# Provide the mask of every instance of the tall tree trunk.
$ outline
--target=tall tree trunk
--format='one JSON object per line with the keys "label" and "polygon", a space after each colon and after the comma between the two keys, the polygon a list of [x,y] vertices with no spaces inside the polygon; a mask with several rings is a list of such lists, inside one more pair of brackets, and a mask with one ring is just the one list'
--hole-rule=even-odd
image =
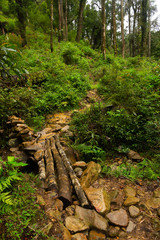
{"label": "tall tree trunk", "polygon": [[51,0],[51,4],[50,8],[51,14],[50,12],[51,17],[50,21],[51,25],[50,28],[51,26],[51,31],[50,40],[50,44],[51,52],[53,52],[53,0]]}
{"label": "tall tree trunk", "polygon": [[86,3],[86,0],[80,0],[79,10],[78,19],[78,25],[77,30],[76,41],[79,42],[81,38],[82,30],[83,15],[84,8]]}
{"label": "tall tree trunk", "polygon": [[65,31],[66,37],[65,37],[67,41],[68,39],[68,25],[67,21],[68,21],[67,17],[68,13],[68,4],[67,0],[65,0]]}
{"label": "tall tree trunk", "polygon": [[61,4],[60,0],[58,0],[58,7],[59,19],[59,23],[58,36],[58,41],[60,42],[62,39],[62,35],[61,37],[62,31],[62,24],[61,20],[62,22],[61,11]]}
{"label": "tall tree trunk", "polygon": [[113,44],[114,54],[117,55],[117,47],[116,32],[116,15],[115,10],[116,12],[115,7],[115,0],[112,0],[112,8],[113,22]]}
{"label": "tall tree trunk", "polygon": [[146,47],[147,31],[147,6],[148,0],[142,0],[142,4],[141,19],[141,54],[142,56],[146,55]]}
{"label": "tall tree trunk", "polygon": [[63,34],[63,40],[66,40],[66,36],[65,25],[64,15],[63,6],[63,0],[60,0],[61,11],[61,15],[62,21],[61,19],[63,30],[62,28]]}
{"label": "tall tree trunk", "polygon": [[23,48],[26,44],[27,46],[26,31],[26,21],[25,21],[26,19],[24,10],[23,1],[21,0],[16,0],[17,7],[16,9],[19,23],[19,27],[20,33],[22,40],[22,46]]}
{"label": "tall tree trunk", "polygon": [[128,21],[129,35],[129,56],[131,56],[131,4],[130,0],[128,0]]}
{"label": "tall tree trunk", "polygon": [[105,4],[105,0],[101,0],[102,14],[102,26],[101,41],[101,45],[102,53],[105,60],[106,58],[106,19]]}
{"label": "tall tree trunk", "polygon": [[125,46],[124,31],[124,11],[123,4],[123,0],[121,0],[121,29],[122,43],[122,56],[124,59],[125,55]]}
{"label": "tall tree trunk", "polygon": [[133,26],[133,40],[132,53],[133,58],[135,55],[135,39],[136,35],[135,37],[136,27],[136,18],[137,14],[136,10],[136,6],[133,7],[134,11],[134,15]]}
{"label": "tall tree trunk", "polygon": [[148,54],[149,58],[151,55],[151,4],[150,0],[148,0],[149,2],[148,1],[149,6],[148,10],[149,8],[148,15]]}

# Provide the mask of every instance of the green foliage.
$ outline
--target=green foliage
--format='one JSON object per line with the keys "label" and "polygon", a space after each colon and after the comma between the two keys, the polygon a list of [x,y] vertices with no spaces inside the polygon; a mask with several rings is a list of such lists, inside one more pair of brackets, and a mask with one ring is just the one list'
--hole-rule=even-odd
{"label": "green foliage", "polygon": [[21,181],[21,175],[16,168],[16,167],[20,167],[28,165],[20,162],[17,162],[14,157],[8,157],[8,161],[7,162],[3,161],[0,157],[0,209],[2,213],[5,213],[10,210],[10,206],[12,205],[14,206],[17,204],[15,200],[14,201],[13,196],[11,193],[12,189],[13,191],[13,184],[17,181]]}
{"label": "green foliage", "polygon": [[134,181],[139,179],[143,179],[156,180],[160,175],[159,170],[158,170],[160,166],[160,162],[153,161],[147,160],[149,159],[144,159],[142,162],[134,164],[125,162],[121,164],[118,166],[113,170],[108,166],[102,165],[102,173],[106,175],[112,175],[116,177],[124,176],[125,177],[129,179]]}

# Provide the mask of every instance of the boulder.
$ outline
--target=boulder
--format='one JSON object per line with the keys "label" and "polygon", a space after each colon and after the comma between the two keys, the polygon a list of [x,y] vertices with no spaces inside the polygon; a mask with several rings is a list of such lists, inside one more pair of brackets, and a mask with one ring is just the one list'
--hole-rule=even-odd
{"label": "boulder", "polygon": [[80,180],[81,185],[83,189],[88,188],[96,181],[98,177],[100,172],[101,172],[101,166],[98,164],[92,161],[93,162],[89,162],[86,170],[84,171]]}
{"label": "boulder", "polygon": [[91,230],[89,233],[88,240],[106,240],[106,235],[103,233],[99,231],[95,230]]}
{"label": "boulder", "polygon": [[75,214],[77,216],[85,222],[88,226],[96,228],[100,230],[106,231],[108,226],[108,221],[100,215],[94,210],[91,210],[87,209],[77,206],[76,205]]}
{"label": "boulder", "polygon": [[132,150],[131,149],[128,153],[128,155],[129,159],[130,159],[134,160],[139,161],[143,160],[143,157],[142,157],[136,152]]}
{"label": "boulder", "polygon": [[124,206],[129,206],[134,205],[138,203],[139,203],[140,199],[139,201],[139,198],[135,197],[128,197],[124,202]]}
{"label": "boulder", "polygon": [[122,209],[120,209],[115,211],[114,211],[107,214],[106,216],[109,220],[110,222],[114,224],[119,226],[126,227],[128,224],[128,216],[126,210]]}
{"label": "boulder", "polygon": [[87,167],[87,163],[83,161],[78,161],[73,164],[72,165],[73,168],[79,167],[83,169],[85,169]]}
{"label": "boulder", "polygon": [[80,178],[82,176],[83,172],[83,171],[80,167],[76,167],[74,170],[74,172],[75,172],[77,177]]}
{"label": "boulder", "polygon": [[146,203],[147,207],[149,207],[150,209],[150,207],[154,209],[156,209],[160,207],[160,198],[157,198],[153,197],[149,199]]}
{"label": "boulder", "polygon": [[140,212],[139,208],[138,208],[135,206],[130,206],[129,209],[130,216],[134,218],[138,216]]}
{"label": "boulder", "polygon": [[136,190],[133,188],[129,186],[126,186],[124,190],[126,198],[127,197],[135,197],[136,195]]}
{"label": "boulder", "polygon": [[109,195],[104,188],[95,188],[91,187],[86,189],[85,188],[85,192],[89,200],[92,204],[98,213],[103,214],[109,211],[110,209],[110,197]]}
{"label": "boulder", "polygon": [[71,240],[87,240],[87,238],[85,234],[81,233],[77,233],[77,234],[72,235]]}
{"label": "boulder", "polygon": [[126,232],[130,233],[131,232],[135,229],[136,225],[137,224],[135,224],[131,221],[129,221],[129,223],[127,227]]}
{"label": "boulder", "polygon": [[73,232],[77,232],[82,231],[88,229],[89,229],[89,225],[84,220],[79,218],[80,217],[74,216],[70,216],[66,218],[65,221],[65,225],[67,228],[69,230]]}

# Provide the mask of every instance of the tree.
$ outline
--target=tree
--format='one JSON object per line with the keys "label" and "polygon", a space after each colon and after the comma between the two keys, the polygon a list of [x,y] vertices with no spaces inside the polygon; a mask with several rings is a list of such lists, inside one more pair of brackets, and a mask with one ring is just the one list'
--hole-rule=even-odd
{"label": "tree", "polygon": [[83,15],[84,8],[86,3],[86,0],[80,0],[79,8],[78,21],[77,33],[76,37],[76,41],[79,42],[81,38],[82,30]]}
{"label": "tree", "polygon": [[113,44],[114,54],[117,55],[117,47],[116,32],[116,17],[115,2],[117,0],[112,0],[112,13],[113,27]]}
{"label": "tree", "polygon": [[102,28],[101,33],[102,31],[101,36],[101,45],[102,53],[105,60],[106,58],[106,20],[105,5],[105,0],[101,0],[102,14]]}
{"label": "tree", "polygon": [[51,52],[53,52],[53,0],[51,0],[51,9],[50,10],[51,14],[50,12],[51,16],[51,30],[50,43]]}
{"label": "tree", "polygon": [[123,4],[123,0],[121,0],[121,30],[122,44],[122,55],[123,59],[125,55],[125,46],[124,31],[124,17]]}
{"label": "tree", "polygon": [[141,19],[141,54],[142,56],[146,55],[146,50],[147,34],[147,10],[148,0],[142,0],[142,4]]}

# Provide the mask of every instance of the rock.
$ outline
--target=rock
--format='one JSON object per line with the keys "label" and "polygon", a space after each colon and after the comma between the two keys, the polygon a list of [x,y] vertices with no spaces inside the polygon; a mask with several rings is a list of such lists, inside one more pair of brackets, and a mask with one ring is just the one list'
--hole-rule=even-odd
{"label": "rock", "polygon": [[106,240],[106,235],[103,233],[99,231],[95,230],[91,230],[89,233],[88,240]]}
{"label": "rock", "polygon": [[160,207],[157,211],[157,214],[160,218]]}
{"label": "rock", "polygon": [[109,228],[109,232],[108,233],[110,237],[117,237],[119,235],[119,231],[120,229],[121,228],[117,227],[110,226]]}
{"label": "rock", "polygon": [[158,198],[160,198],[160,187],[156,189],[153,194],[153,197]]}
{"label": "rock", "polygon": [[45,201],[43,197],[39,194],[37,194],[37,201],[40,206],[44,207],[45,205]]}
{"label": "rock", "polygon": [[128,153],[128,157],[133,160],[143,160],[143,157],[142,157],[136,152],[132,150],[131,149]]}
{"label": "rock", "polygon": [[76,156],[73,149],[67,146],[66,147],[65,145],[64,150],[68,159],[70,160],[71,164],[74,164],[76,161]]}
{"label": "rock", "polygon": [[65,225],[67,228],[68,229],[71,231],[76,232],[82,231],[88,229],[89,229],[89,225],[84,220],[79,218],[76,216],[70,216],[66,218],[65,221]]}
{"label": "rock", "polygon": [[13,152],[19,151],[19,147],[15,148],[10,148],[10,151]]}
{"label": "rock", "polygon": [[81,185],[83,189],[88,188],[96,181],[98,177],[100,172],[101,172],[101,166],[92,161],[93,162],[89,162],[86,170],[84,171],[80,180]]}
{"label": "rock", "polygon": [[80,178],[82,176],[83,172],[83,171],[80,167],[76,167],[74,170],[74,171],[76,174],[76,176]]}
{"label": "rock", "polygon": [[121,209],[114,211],[107,214],[106,216],[109,220],[110,222],[116,225],[126,227],[128,224],[128,217],[127,213],[124,209]]}
{"label": "rock", "polygon": [[129,206],[134,205],[138,203],[139,203],[139,198],[135,197],[129,197],[125,200],[124,205],[125,206]]}
{"label": "rock", "polygon": [[61,129],[61,132],[67,132],[69,129],[69,125],[67,125]]}
{"label": "rock", "polygon": [[126,198],[127,197],[135,197],[136,195],[136,190],[133,188],[129,186],[126,186],[124,190]]}
{"label": "rock", "polygon": [[30,130],[27,128],[20,130],[18,134],[18,136],[25,135],[26,134],[27,135],[28,134]]}
{"label": "rock", "polygon": [[112,199],[111,205],[111,209],[114,210],[120,209],[122,207],[124,200],[124,196],[123,192],[119,192],[118,196],[113,200]]}
{"label": "rock", "polygon": [[108,212],[110,209],[110,197],[109,195],[104,188],[95,188],[92,187],[85,189],[85,192],[89,200],[92,204],[96,210],[97,212],[102,214]]}
{"label": "rock", "polygon": [[71,235],[67,228],[63,227],[63,236],[62,240],[71,240]]}
{"label": "rock", "polygon": [[32,151],[44,150],[41,144],[37,143],[35,143],[33,144],[28,146],[24,148],[25,150]]}
{"label": "rock", "polygon": [[129,212],[131,217],[137,217],[138,216],[140,212],[139,208],[138,208],[135,206],[130,206],[129,208]]}
{"label": "rock", "polygon": [[13,155],[17,160],[19,162],[27,163],[28,159],[28,156],[25,152],[21,151],[17,151],[13,153]]}
{"label": "rock", "polygon": [[60,199],[56,199],[52,207],[55,208],[55,209],[60,211],[60,213],[63,209],[63,203]]}
{"label": "rock", "polygon": [[90,210],[77,206],[76,207],[75,212],[76,216],[77,216],[84,221],[91,227],[97,228],[97,229],[105,231],[107,230],[108,224],[107,220],[100,215],[94,210]]}
{"label": "rock", "polygon": [[46,212],[49,217],[52,221],[53,218],[54,220],[62,222],[61,214],[62,213],[57,210],[50,208],[49,208]]}
{"label": "rock", "polygon": [[86,238],[85,234],[81,233],[77,233],[77,234],[72,235],[71,240],[87,240],[87,236]]}
{"label": "rock", "polygon": [[149,199],[146,203],[147,207],[149,207],[150,209],[150,207],[154,209],[156,209],[160,207],[160,198],[155,198],[153,197]]}
{"label": "rock", "polygon": [[15,138],[11,139],[8,141],[8,143],[9,147],[14,148],[16,148],[20,143],[19,139]]}
{"label": "rock", "polygon": [[41,135],[41,136],[38,140],[38,142],[45,141],[45,139],[47,139],[48,137],[48,139],[56,135],[56,134],[51,132],[51,133],[46,134],[46,133]]}
{"label": "rock", "polygon": [[112,202],[113,201],[117,198],[118,194],[119,194],[117,190],[112,190],[114,191],[111,191],[108,193],[110,197],[110,201]]}
{"label": "rock", "polygon": [[41,160],[44,156],[44,151],[40,149],[41,150],[36,151],[34,155],[34,157],[37,162]]}
{"label": "rock", "polygon": [[72,165],[73,168],[79,167],[85,169],[87,167],[87,163],[83,161],[78,161],[73,164]]}
{"label": "rock", "polygon": [[123,231],[122,230],[119,234],[119,238],[123,238],[126,239],[127,235],[127,233]]}
{"label": "rock", "polygon": [[72,206],[68,206],[65,210],[69,217],[70,216],[71,216],[75,214],[75,205],[70,205]]}
{"label": "rock", "polygon": [[128,232],[128,233],[133,231],[135,229],[136,225],[137,224],[135,224],[131,221],[129,221],[129,223],[127,227],[126,232]]}

